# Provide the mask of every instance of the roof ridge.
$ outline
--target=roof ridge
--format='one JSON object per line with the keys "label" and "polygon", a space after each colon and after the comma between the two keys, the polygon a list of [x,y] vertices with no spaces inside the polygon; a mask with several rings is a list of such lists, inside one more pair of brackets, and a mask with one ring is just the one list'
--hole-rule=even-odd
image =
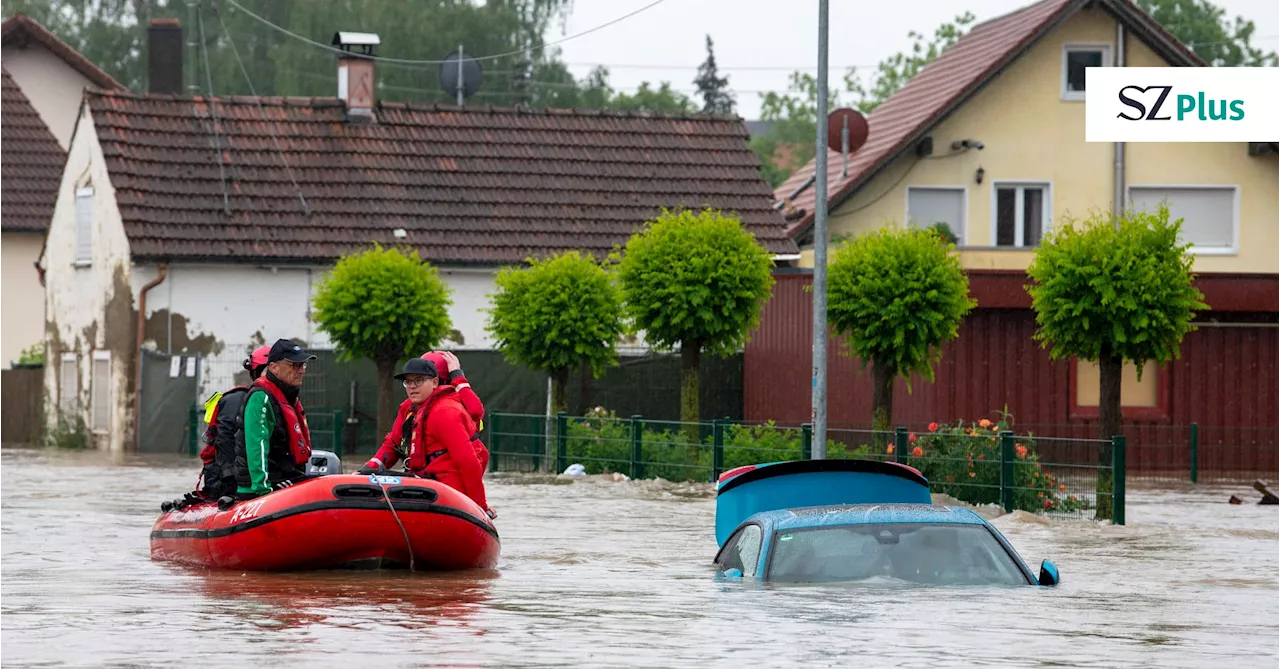
{"label": "roof ridge", "polygon": [[7,43],[13,34],[21,30],[29,34],[67,64],[93,83],[105,89],[117,89],[124,90],[125,86],[74,48],[25,13],[17,13],[0,23],[0,39]]}

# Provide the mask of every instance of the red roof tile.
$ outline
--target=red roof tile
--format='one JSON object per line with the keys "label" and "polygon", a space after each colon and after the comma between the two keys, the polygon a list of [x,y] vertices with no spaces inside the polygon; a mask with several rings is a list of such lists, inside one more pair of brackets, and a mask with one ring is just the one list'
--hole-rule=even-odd
{"label": "red roof tile", "polygon": [[25,40],[33,40],[41,44],[97,86],[102,88],[123,90],[125,87],[69,45],[61,40],[39,23],[24,14],[16,14],[0,23],[0,41],[5,45],[17,44],[21,46]]}
{"label": "red roof tile", "polygon": [[[495,264],[520,262],[528,256],[572,248],[605,254],[665,207],[711,207],[738,213],[747,229],[772,253],[797,253],[748,142],[744,122],[723,117],[681,117],[570,110],[540,111],[382,103],[376,124],[346,123],[344,106],[336,99],[262,98],[215,98],[213,123],[206,98],[88,92],[87,97],[134,257],[157,259],[278,260],[329,260],[372,243],[411,245],[435,263]],[[224,214],[223,172],[230,215]],[[222,146],[222,172],[213,146]],[[402,227],[407,237],[393,236]]]}
{"label": "red roof tile", "polygon": [[[849,158],[847,177],[840,179],[841,155],[828,150],[828,208],[834,208],[850,197],[892,161],[913,147],[919,139],[1017,59],[1024,51],[1073,14],[1089,4],[1110,11],[1172,63],[1203,67],[1205,63],[1129,0],[1045,0],[977,25],[867,116],[869,131],[867,143]],[[775,200],[784,201],[800,187],[805,186],[786,206],[787,210],[804,211],[789,225],[789,234],[796,236],[813,226],[815,189],[810,182],[815,173],[815,160],[793,173],[775,192]]]}
{"label": "red roof tile", "polygon": [[3,193],[3,206],[0,210],[0,227],[3,231],[44,232],[48,228],[60,183],[66,155],[44,122],[6,69],[0,68],[2,75],[2,94],[0,98],[0,144],[3,148],[3,157],[0,161],[0,189]]}

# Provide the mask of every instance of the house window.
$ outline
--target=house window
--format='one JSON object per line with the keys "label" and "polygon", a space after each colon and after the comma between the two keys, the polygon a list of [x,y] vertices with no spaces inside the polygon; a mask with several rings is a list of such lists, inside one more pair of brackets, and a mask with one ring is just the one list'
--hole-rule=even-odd
{"label": "house window", "polygon": [[78,361],[76,353],[62,353],[59,372],[59,407],[64,417],[69,418],[73,416],[77,410],[77,381]]}
{"label": "house window", "polygon": [[1128,190],[1133,209],[1151,212],[1156,211],[1161,203],[1167,203],[1171,221],[1182,219],[1181,240],[1192,245],[1191,251],[1199,253],[1234,253],[1238,251],[1238,212],[1239,188],[1234,186],[1130,186]]}
{"label": "house window", "polygon": [[966,187],[916,187],[907,188],[907,219],[909,227],[927,229],[938,223],[946,223],[961,245],[965,238],[966,200]]}
{"label": "house window", "polygon": [[110,351],[94,351],[93,355],[92,384],[92,429],[96,432],[105,432],[109,430],[110,424],[111,377],[110,372]]}
{"label": "house window", "polygon": [[994,187],[994,235],[997,247],[1035,247],[1049,228],[1050,202],[1050,185],[1043,183],[996,183]]}
{"label": "house window", "polygon": [[1086,68],[1112,66],[1111,46],[1107,44],[1069,44],[1064,46],[1062,69],[1062,100],[1085,100]]}
{"label": "house window", "polygon": [[93,225],[92,210],[94,189],[90,187],[76,189],[76,246],[75,265],[80,266],[86,266],[91,265],[93,244]]}
{"label": "house window", "polygon": [[[1148,361],[1143,368],[1142,379],[1138,379],[1136,366],[1130,362],[1125,362],[1121,372],[1121,407],[1126,418],[1167,418],[1168,377],[1155,361]],[[1092,417],[1097,415],[1100,401],[1100,368],[1097,362],[1073,359],[1072,380],[1074,387],[1072,391],[1072,414],[1076,417]]]}

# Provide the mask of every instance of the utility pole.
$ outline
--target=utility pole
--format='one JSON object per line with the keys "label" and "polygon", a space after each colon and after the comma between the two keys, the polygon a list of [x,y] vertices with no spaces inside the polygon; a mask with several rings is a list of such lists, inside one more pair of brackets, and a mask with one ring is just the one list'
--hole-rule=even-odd
{"label": "utility pole", "polygon": [[819,460],[826,458],[827,434],[827,263],[828,119],[828,64],[829,0],[819,0],[818,31],[817,114],[817,129],[815,163],[813,326],[812,426],[813,430],[812,459]]}

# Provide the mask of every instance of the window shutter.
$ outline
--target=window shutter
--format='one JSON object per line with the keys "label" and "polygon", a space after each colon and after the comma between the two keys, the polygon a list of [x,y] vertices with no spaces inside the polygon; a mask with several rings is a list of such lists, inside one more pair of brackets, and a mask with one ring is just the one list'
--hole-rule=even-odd
{"label": "window shutter", "polygon": [[951,230],[963,244],[965,238],[964,229],[965,213],[964,209],[965,191],[957,189],[925,188],[913,187],[909,189],[908,214],[910,227],[926,229],[939,222],[946,222]]}
{"label": "window shutter", "polygon": [[1171,222],[1182,217],[1181,239],[1197,249],[1231,249],[1235,247],[1235,188],[1130,187],[1130,197],[1135,209],[1154,212],[1167,198]]}
{"label": "window shutter", "polygon": [[70,418],[77,411],[77,356],[73,353],[62,355],[61,361],[59,387],[60,409],[65,417]]}
{"label": "window shutter", "polygon": [[92,376],[92,429],[96,431],[108,431],[110,426],[110,408],[111,389],[110,366],[110,353],[106,351],[98,351],[94,353]]}
{"label": "window shutter", "polygon": [[93,241],[92,237],[93,229],[92,207],[94,188],[81,188],[76,191],[76,253],[75,260],[77,264],[89,264],[92,259]]}

